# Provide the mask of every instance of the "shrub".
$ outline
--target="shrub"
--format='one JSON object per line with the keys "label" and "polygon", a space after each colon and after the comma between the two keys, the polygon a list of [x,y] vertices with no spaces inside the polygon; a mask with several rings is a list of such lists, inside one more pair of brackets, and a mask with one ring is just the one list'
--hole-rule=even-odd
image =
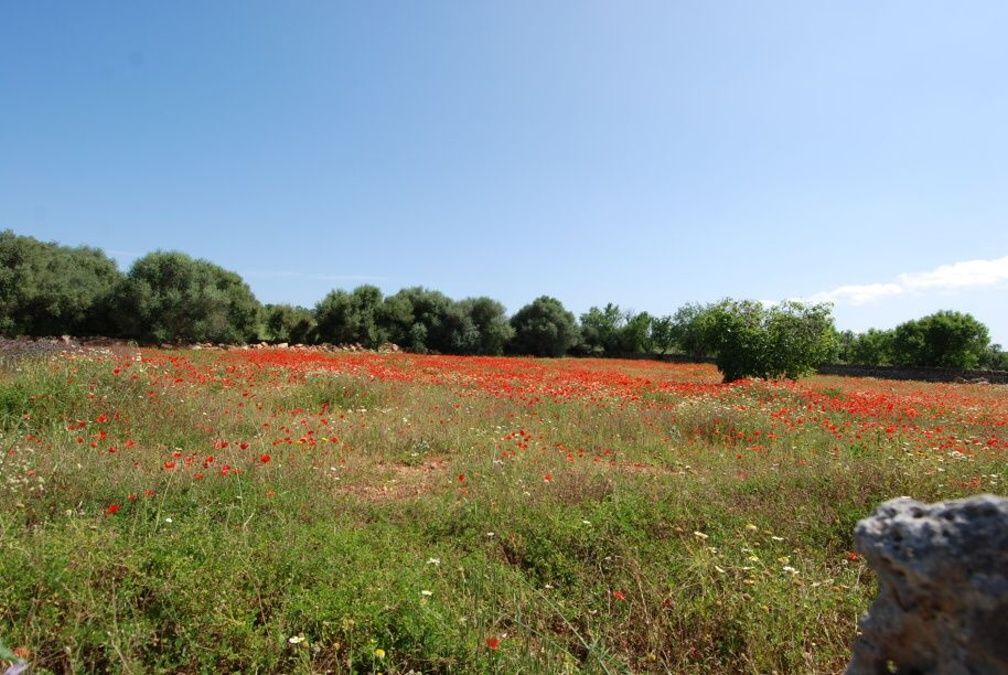
{"label": "shrub", "polygon": [[16,235],[10,230],[0,233],[0,333],[8,335],[29,335],[36,336],[69,334],[73,335],[107,333],[108,296],[122,277],[116,264],[98,249],[83,247],[72,248],[39,241],[32,237]]}
{"label": "shrub", "polygon": [[854,337],[851,343],[848,360],[852,363],[872,366],[889,365],[893,364],[894,332],[875,329],[870,329]]}
{"label": "shrub", "polygon": [[157,251],[138,259],[114,293],[113,310],[122,334],[146,342],[205,342],[242,343],[256,338],[260,306],[247,284],[236,274],[204,260],[194,259],[182,253]]}
{"label": "shrub", "polygon": [[386,340],[386,334],[381,329],[379,323],[383,299],[382,292],[377,287],[370,285],[362,285],[350,293],[342,290],[333,290],[316,305],[315,312],[316,330],[319,341],[337,344],[350,344],[359,343],[367,347],[374,348]]}
{"label": "shrub", "polygon": [[510,320],[515,333],[509,348],[513,353],[556,357],[563,356],[578,338],[578,330],[574,315],[565,309],[560,300],[547,296],[541,296],[518,311]]}
{"label": "shrub", "polygon": [[454,345],[460,341],[459,332],[464,331],[463,318],[459,312],[453,310],[454,302],[442,293],[421,287],[414,287],[401,290],[386,300],[381,309],[382,323],[388,339],[415,352],[424,353],[429,351],[442,352],[452,352]]}
{"label": "shrub", "polygon": [[263,329],[262,338],[271,342],[310,343],[315,340],[316,327],[314,313],[308,308],[286,304],[266,304],[263,311]]}
{"label": "shrub", "polygon": [[711,356],[715,353],[715,342],[712,330],[714,315],[713,309],[715,305],[702,305],[694,303],[681,306],[672,317],[672,338],[680,351],[698,361]]}
{"label": "shrub", "polygon": [[710,308],[710,328],[716,351],[716,363],[726,382],[749,377],[777,378],[784,377],[794,379],[814,371],[815,367],[833,356],[837,348],[837,339],[829,304],[807,305],[796,302],[785,302],[769,308],[755,301],[740,301],[728,299]]}
{"label": "shrub", "polygon": [[988,353],[990,338],[987,327],[969,314],[945,310],[922,318],[901,324],[894,329],[893,344],[894,360],[898,365],[911,366],[942,367],[966,369],[978,367]]}
{"label": "shrub", "polygon": [[488,297],[479,297],[462,300],[459,306],[472,328],[474,332],[470,334],[473,338],[465,341],[466,353],[489,355],[498,355],[502,354],[507,343],[514,335],[514,330],[507,319],[504,306],[500,303]]}

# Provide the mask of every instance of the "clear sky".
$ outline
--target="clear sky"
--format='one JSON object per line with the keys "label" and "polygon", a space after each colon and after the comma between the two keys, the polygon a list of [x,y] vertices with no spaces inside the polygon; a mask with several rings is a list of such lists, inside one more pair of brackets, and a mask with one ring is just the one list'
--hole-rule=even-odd
{"label": "clear sky", "polygon": [[608,302],[668,314],[684,303],[733,297],[831,299],[840,328],[888,327],[944,307],[969,311],[991,327],[994,339],[1008,345],[1008,2],[895,2],[516,2],[74,2],[7,2],[0,5],[0,227],[48,240],[101,246],[125,267],[139,254],[159,248],[181,250],[242,273],[262,301],[314,305],[329,289],[373,282],[388,293],[413,284],[433,287],[454,296],[491,295],[515,310],[541,293],[555,295],[576,312]]}

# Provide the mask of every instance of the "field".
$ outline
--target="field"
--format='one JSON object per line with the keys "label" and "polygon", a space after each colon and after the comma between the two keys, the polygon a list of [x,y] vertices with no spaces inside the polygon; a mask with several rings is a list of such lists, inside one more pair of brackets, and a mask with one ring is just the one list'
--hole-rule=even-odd
{"label": "field", "polygon": [[539,672],[828,673],[842,671],[861,615],[875,593],[874,577],[852,549],[853,526],[882,500],[904,494],[930,501],[1003,490],[1008,448],[1008,387],[945,385],[818,377],[795,383],[745,382],[723,386],[714,367],[638,361],[449,357],[271,350],[138,350],[7,360],[0,373],[0,640],[24,653],[40,672]]}

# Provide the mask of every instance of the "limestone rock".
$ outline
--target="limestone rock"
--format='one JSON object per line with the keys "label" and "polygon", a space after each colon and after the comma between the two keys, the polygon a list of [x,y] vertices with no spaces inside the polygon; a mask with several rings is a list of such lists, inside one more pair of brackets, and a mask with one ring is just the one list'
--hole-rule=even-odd
{"label": "limestone rock", "polygon": [[927,505],[904,496],[882,504],[872,516],[858,523],[855,532],[856,546],[879,577],[879,595],[863,619],[847,675],[862,675],[893,672],[900,673],[959,675],[987,673],[1008,673],[1008,499],[987,495]]}

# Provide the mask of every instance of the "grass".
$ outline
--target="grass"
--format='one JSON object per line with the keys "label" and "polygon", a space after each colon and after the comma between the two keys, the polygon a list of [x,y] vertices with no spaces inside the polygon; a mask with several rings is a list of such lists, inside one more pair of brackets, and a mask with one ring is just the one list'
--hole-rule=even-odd
{"label": "grass", "polygon": [[316,354],[309,352],[145,352],[114,357],[75,356],[9,362],[0,378],[0,639],[29,653],[36,672],[537,672],[828,673],[843,670],[859,617],[875,594],[873,575],[853,553],[852,526],[883,500],[906,493],[927,501],[1001,490],[1006,468],[1008,392],[1000,387],[913,384],[821,377],[795,384],[753,382],[722,387],[712,367],[635,362]]}

